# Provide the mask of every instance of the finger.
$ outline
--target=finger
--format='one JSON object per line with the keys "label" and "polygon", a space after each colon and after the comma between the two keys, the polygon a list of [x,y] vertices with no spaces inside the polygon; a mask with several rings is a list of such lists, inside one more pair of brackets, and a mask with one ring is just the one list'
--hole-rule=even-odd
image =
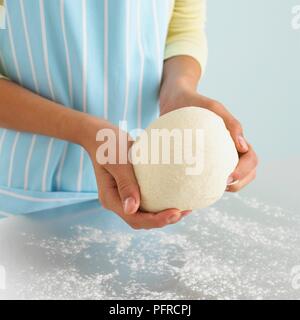
{"label": "finger", "polygon": [[171,209],[165,210],[159,213],[153,213],[143,212],[139,211],[133,214],[129,215],[124,213],[122,202],[119,193],[118,187],[116,182],[113,176],[108,172],[106,171],[101,174],[100,197],[103,207],[114,212],[120,216],[125,222],[135,229],[145,229],[160,228],[165,226],[171,224],[178,222],[181,218],[181,214],[179,210],[175,209]]}
{"label": "finger", "polygon": [[133,215],[128,216],[128,215],[123,217],[125,221],[126,221],[135,229],[146,229],[161,228],[167,225],[177,223],[181,218],[181,214],[179,210],[177,209],[169,209],[158,213],[139,212]]}
{"label": "finger", "polygon": [[237,192],[239,191],[251,182],[256,178],[256,169],[254,169],[243,179],[237,183],[233,185],[228,186],[226,190],[226,191],[231,192]]}
{"label": "finger", "polygon": [[242,127],[238,121],[235,118],[231,117],[233,118],[229,121],[225,122],[225,124],[235,144],[236,148],[239,153],[244,153],[248,152],[249,148],[248,144],[244,136]]}
{"label": "finger", "polygon": [[250,150],[246,153],[241,155],[237,166],[233,173],[232,173],[228,179],[229,184],[234,185],[236,181],[240,181],[244,179],[251,172],[256,168],[258,164],[258,160],[256,155],[254,151],[251,146],[249,146]]}
{"label": "finger", "polygon": [[122,203],[119,194],[118,188],[115,180],[111,174],[105,170],[101,173],[100,182],[99,193],[99,197],[104,208],[112,211],[121,213],[123,210]]}
{"label": "finger", "polygon": [[181,213],[182,217],[185,217],[192,213],[192,210],[185,210],[187,211],[182,211]]}
{"label": "finger", "polygon": [[140,193],[139,188],[134,172],[133,168],[131,164],[125,164],[123,165],[119,165],[110,167],[110,172],[113,176],[117,184],[118,189],[123,208],[125,214],[132,214],[136,213],[140,205]]}
{"label": "finger", "polygon": [[241,125],[238,120],[236,120],[230,112],[219,102],[204,96],[196,94],[195,98],[197,105],[207,109],[215,113],[220,116],[223,120],[227,128],[230,133],[233,140],[238,151],[238,152],[243,153],[247,152],[249,148],[245,138],[244,137],[243,130]]}
{"label": "finger", "polygon": [[257,166],[258,164],[258,160],[256,155],[251,146],[249,146],[250,150],[246,153],[241,155],[240,158],[239,162],[233,173],[229,176],[227,183],[228,186],[232,186],[238,183],[248,176]]}
{"label": "finger", "polygon": [[120,216],[125,222],[135,229],[145,229],[160,228],[165,226],[169,224],[173,224],[179,221],[182,216],[181,212],[177,209],[170,209],[157,213],[151,213],[139,211],[133,214],[129,215],[124,213],[124,211],[117,184],[114,178],[110,173],[105,170],[101,174],[101,182],[99,194],[103,207],[114,212]]}

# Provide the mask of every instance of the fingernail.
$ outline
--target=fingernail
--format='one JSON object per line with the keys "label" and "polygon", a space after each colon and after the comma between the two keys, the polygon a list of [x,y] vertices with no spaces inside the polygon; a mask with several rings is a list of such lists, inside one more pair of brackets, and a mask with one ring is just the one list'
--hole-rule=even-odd
{"label": "fingernail", "polygon": [[136,203],[134,198],[132,197],[127,197],[129,198],[125,199],[123,206],[124,204],[124,213],[127,214],[131,214],[135,212],[135,207]]}
{"label": "fingernail", "polygon": [[230,186],[238,183],[239,182],[238,178],[236,181],[232,175],[230,176],[229,177],[227,181],[227,186]]}
{"label": "fingernail", "polygon": [[238,183],[239,183],[240,180],[236,180],[232,182],[233,183],[228,184],[225,190],[226,191],[231,191],[230,188],[232,186]]}
{"label": "fingernail", "polygon": [[228,183],[227,182],[227,186],[231,186],[236,184],[239,183],[239,180],[232,180],[232,182]]}
{"label": "fingernail", "polygon": [[234,183],[234,178],[231,176],[230,176],[227,181],[227,185],[230,185],[233,181]]}
{"label": "fingernail", "polygon": [[174,214],[168,218],[168,224],[170,224],[175,223],[179,220],[180,216],[177,212],[176,214]]}
{"label": "fingernail", "polygon": [[191,212],[192,214],[192,210],[185,210],[187,211],[183,211],[182,210],[181,215],[184,217],[190,214]]}
{"label": "fingernail", "polygon": [[248,145],[246,141],[243,136],[239,136],[238,139],[240,145],[244,150],[248,150]]}

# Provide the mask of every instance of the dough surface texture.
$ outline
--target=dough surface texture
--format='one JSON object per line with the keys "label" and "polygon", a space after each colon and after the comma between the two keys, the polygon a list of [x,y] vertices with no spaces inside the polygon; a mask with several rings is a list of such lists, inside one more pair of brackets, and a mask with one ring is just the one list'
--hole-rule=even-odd
{"label": "dough surface texture", "polygon": [[[140,187],[141,195],[141,208],[148,212],[158,212],[165,209],[172,208],[177,208],[181,210],[194,210],[204,208],[211,205],[221,198],[225,191],[228,177],[234,170],[238,162],[238,155],[233,141],[222,119],[214,113],[206,109],[198,107],[186,107],[171,112],[164,115],[153,122],[139,137],[133,145],[131,152],[135,174]],[[170,146],[166,146],[160,143],[158,148],[154,148],[156,157],[159,157],[159,163],[154,165],[151,161],[151,145],[154,140],[151,135],[152,129],[167,129],[170,131],[175,129],[181,133],[185,137],[184,130],[188,129],[191,134],[182,139],[183,151],[185,146],[195,158],[195,149],[201,150],[199,161],[202,159],[201,174],[187,174],[187,168],[193,168],[196,164],[190,164],[184,161],[180,164],[174,163],[173,159],[174,157],[175,143],[171,139]],[[171,163],[167,164],[162,162],[162,151],[164,146],[164,151],[170,151],[170,155]],[[136,159],[133,155],[144,156],[148,163],[135,163]],[[202,140],[196,138],[198,129],[202,132]],[[144,144],[147,139],[148,143]],[[188,157],[186,159],[193,159]]]}

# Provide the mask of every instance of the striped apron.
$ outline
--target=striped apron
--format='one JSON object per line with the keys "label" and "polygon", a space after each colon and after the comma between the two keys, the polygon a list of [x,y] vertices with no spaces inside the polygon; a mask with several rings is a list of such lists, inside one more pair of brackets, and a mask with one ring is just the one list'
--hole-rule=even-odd
{"label": "striped apron", "polygon": [[[117,126],[122,119],[127,121],[129,130],[146,126],[156,117],[158,110],[158,95],[161,78],[166,37],[174,0],[6,0],[6,27],[0,30],[0,72],[22,86],[42,96],[74,109],[107,119]],[[0,129],[0,216],[26,213],[97,198],[97,187],[92,164],[86,152],[78,145],[43,136]]]}

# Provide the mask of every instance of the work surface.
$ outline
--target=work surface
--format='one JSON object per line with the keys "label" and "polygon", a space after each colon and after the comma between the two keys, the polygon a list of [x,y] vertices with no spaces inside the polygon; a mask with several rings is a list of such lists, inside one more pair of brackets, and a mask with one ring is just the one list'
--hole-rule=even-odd
{"label": "work surface", "polygon": [[[300,210],[297,199],[290,193],[292,185],[274,185],[272,177],[276,169],[267,167],[271,170],[262,172],[257,184],[241,195],[228,195],[213,207],[194,213],[178,224],[161,230],[145,231],[133,231],[113,214],[100,208],[96,202],[92,202],[56,210],[0,220],[0,264],[6,272],[6,290],[0,290],[0,298],[28,298],[33,299],[44,298],[137,299],[203,299],[242,298],[255,299],[265,298],[300,299]],[[294,176],[293,182],[299,184],[299,177]]]}

